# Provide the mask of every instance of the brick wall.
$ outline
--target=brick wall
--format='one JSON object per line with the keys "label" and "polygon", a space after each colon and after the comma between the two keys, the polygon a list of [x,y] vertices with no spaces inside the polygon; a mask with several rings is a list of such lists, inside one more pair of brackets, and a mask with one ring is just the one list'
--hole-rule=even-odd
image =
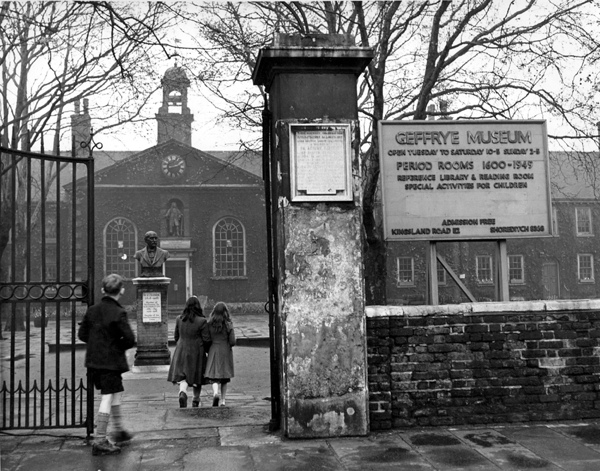
{"label": "brick wall", "polygon": [[600,359],[598,355],[600,343],[600,300],[508,303],[485,303],[439,306],[367,307],[368,376],[370,397],[370,430],[378,430],[403,427],[541,421],[592,418],[600,417]]}

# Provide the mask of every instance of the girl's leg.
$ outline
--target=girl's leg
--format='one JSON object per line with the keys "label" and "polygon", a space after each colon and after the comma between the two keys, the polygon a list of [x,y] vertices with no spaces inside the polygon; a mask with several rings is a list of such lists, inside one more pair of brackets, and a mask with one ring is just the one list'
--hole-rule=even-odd
{"label": "girl's leg", "polygon": [[183,380],[177,384],[179,384],[179,402],[180,408],[186,408],[187,406],[187,394],[188,384],[186,380]]}
{"label": "girl's leg", "polygon": [[225,406],[225,401],[228,383],[222,383],[221,386],[221,405]]}
{"label": "girl's leg", "polygon": [[213,382],[212,384],[213,394],[213,407],[214,407],[218,406],[219,402],[219,394],[218,396],[219,385],[217,382]]}
{"label": "girl's leg", "polygon": [[195,407],[199,407],[200,405],[201,385],[194,385],[193,388],[193,397],[192,406]]}

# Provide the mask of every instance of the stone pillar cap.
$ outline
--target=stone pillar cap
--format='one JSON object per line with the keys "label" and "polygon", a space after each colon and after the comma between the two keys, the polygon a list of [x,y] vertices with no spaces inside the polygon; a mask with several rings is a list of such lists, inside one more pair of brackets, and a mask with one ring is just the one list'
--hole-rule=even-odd
{"label": "stone pillar cap", "polygon": [[374,48],[355,47],[350,38],[344,35],[307,35],[301,36],[277,35],[272,46],[262,48],[259,52],[252,75],[254,85],[264,85],[269,88],[275,75],[282,72],[291,73],[346,73],[358,76],[370,62],[374,56]]}

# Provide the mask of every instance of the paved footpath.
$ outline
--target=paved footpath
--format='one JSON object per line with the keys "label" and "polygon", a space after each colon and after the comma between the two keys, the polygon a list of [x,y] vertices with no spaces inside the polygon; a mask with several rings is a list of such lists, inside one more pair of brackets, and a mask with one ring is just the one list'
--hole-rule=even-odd
{"label": "paved footpath", "polygon": [[476,471],[499,470],[537,470],[600,471],[600,423],[567,423],[524,426],[519,425],[470,428],[437,428],[401,430],[373,433],[369,437],[293,440],[282,438],[280,433],[268,433],[269,406],[264,404],[254,403],[240,396],[227,407],[191,409],[179,409],[172,406],[128,404],[126,422],[135,433],[134,439],[119,455],[94,457],[81,432],[65,430],[44,434],[22,435],[0,435],[1,470],[141,470],[279,471],[392,470],[471,470]]}
{"label": "paved footpath", "polygon": [[[135,437],[120,455],[93,457],[83,429],[31,431],[0,431],[0,471],[59,470],[95,471],[128,470],[286,471],[389,470],[415,471],[430,470],[450,471],[459,470],[485,471],[491,470],[600,471],[600,421],[549,423],[533,425],[503,425],[472,427],[405,429],[373,433],[366,437],[296,440],[287,439],[278,432],[269,432],[268,427],[271,417],[271,404],[262,392],[238,390],[233,382],[226,407],[210,407],[209,391],[203,391],[203,407],[180,409],[177,405],[177,389],[169,386],[157,389],[156,384],[165,384],[164,367],[134,369],[125,375],[124,422]],[[264,338],[267,326],[263,316],[254,322],[250,317],[235,323],[241,338]]]}
{"label": "paved footpath", "polygon": [[481,471],[494,470],[600,471],[600,421],[521,425],[411,429],[376,432],[367,437],[295,440],[287,439],[278,432],[268,432],[272,406],[266,397],[257,397],[258,393],[239,391],[233,382],[226,407],[211,407],[209,391],[203,390],[202,407],[181,409],[177,404],[177,388],[168,387],[156,392],[154,385],[159,381],[164,383],[164,366],[128,372],[124,377],[126,394],[123,406],[124,422],[135,437],[120,455],[93,457],[82,428],[47,431],[0,431],[0,470],[5,471],[45,470],[52,471],[145,470],[272,471],[400,470],[407,471],[438,470],[442,471],[465,470]]}

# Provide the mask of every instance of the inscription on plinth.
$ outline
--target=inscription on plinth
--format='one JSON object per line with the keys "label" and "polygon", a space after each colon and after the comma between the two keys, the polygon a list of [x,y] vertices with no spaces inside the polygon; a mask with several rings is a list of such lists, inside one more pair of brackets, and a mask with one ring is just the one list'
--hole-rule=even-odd
{"label": "inscription on plinth", "polygon": [[146,323],[161,322],[161,292],[143,292],[142,295],[142,322]]}
{"label": "inscription on plinth", "polygon": [[137,349],[133,366],[170,365],[170,352],[168,346],[168,328],[167,295],[170,278],[162,277],[140,277],[132,280],[137,289]]}

